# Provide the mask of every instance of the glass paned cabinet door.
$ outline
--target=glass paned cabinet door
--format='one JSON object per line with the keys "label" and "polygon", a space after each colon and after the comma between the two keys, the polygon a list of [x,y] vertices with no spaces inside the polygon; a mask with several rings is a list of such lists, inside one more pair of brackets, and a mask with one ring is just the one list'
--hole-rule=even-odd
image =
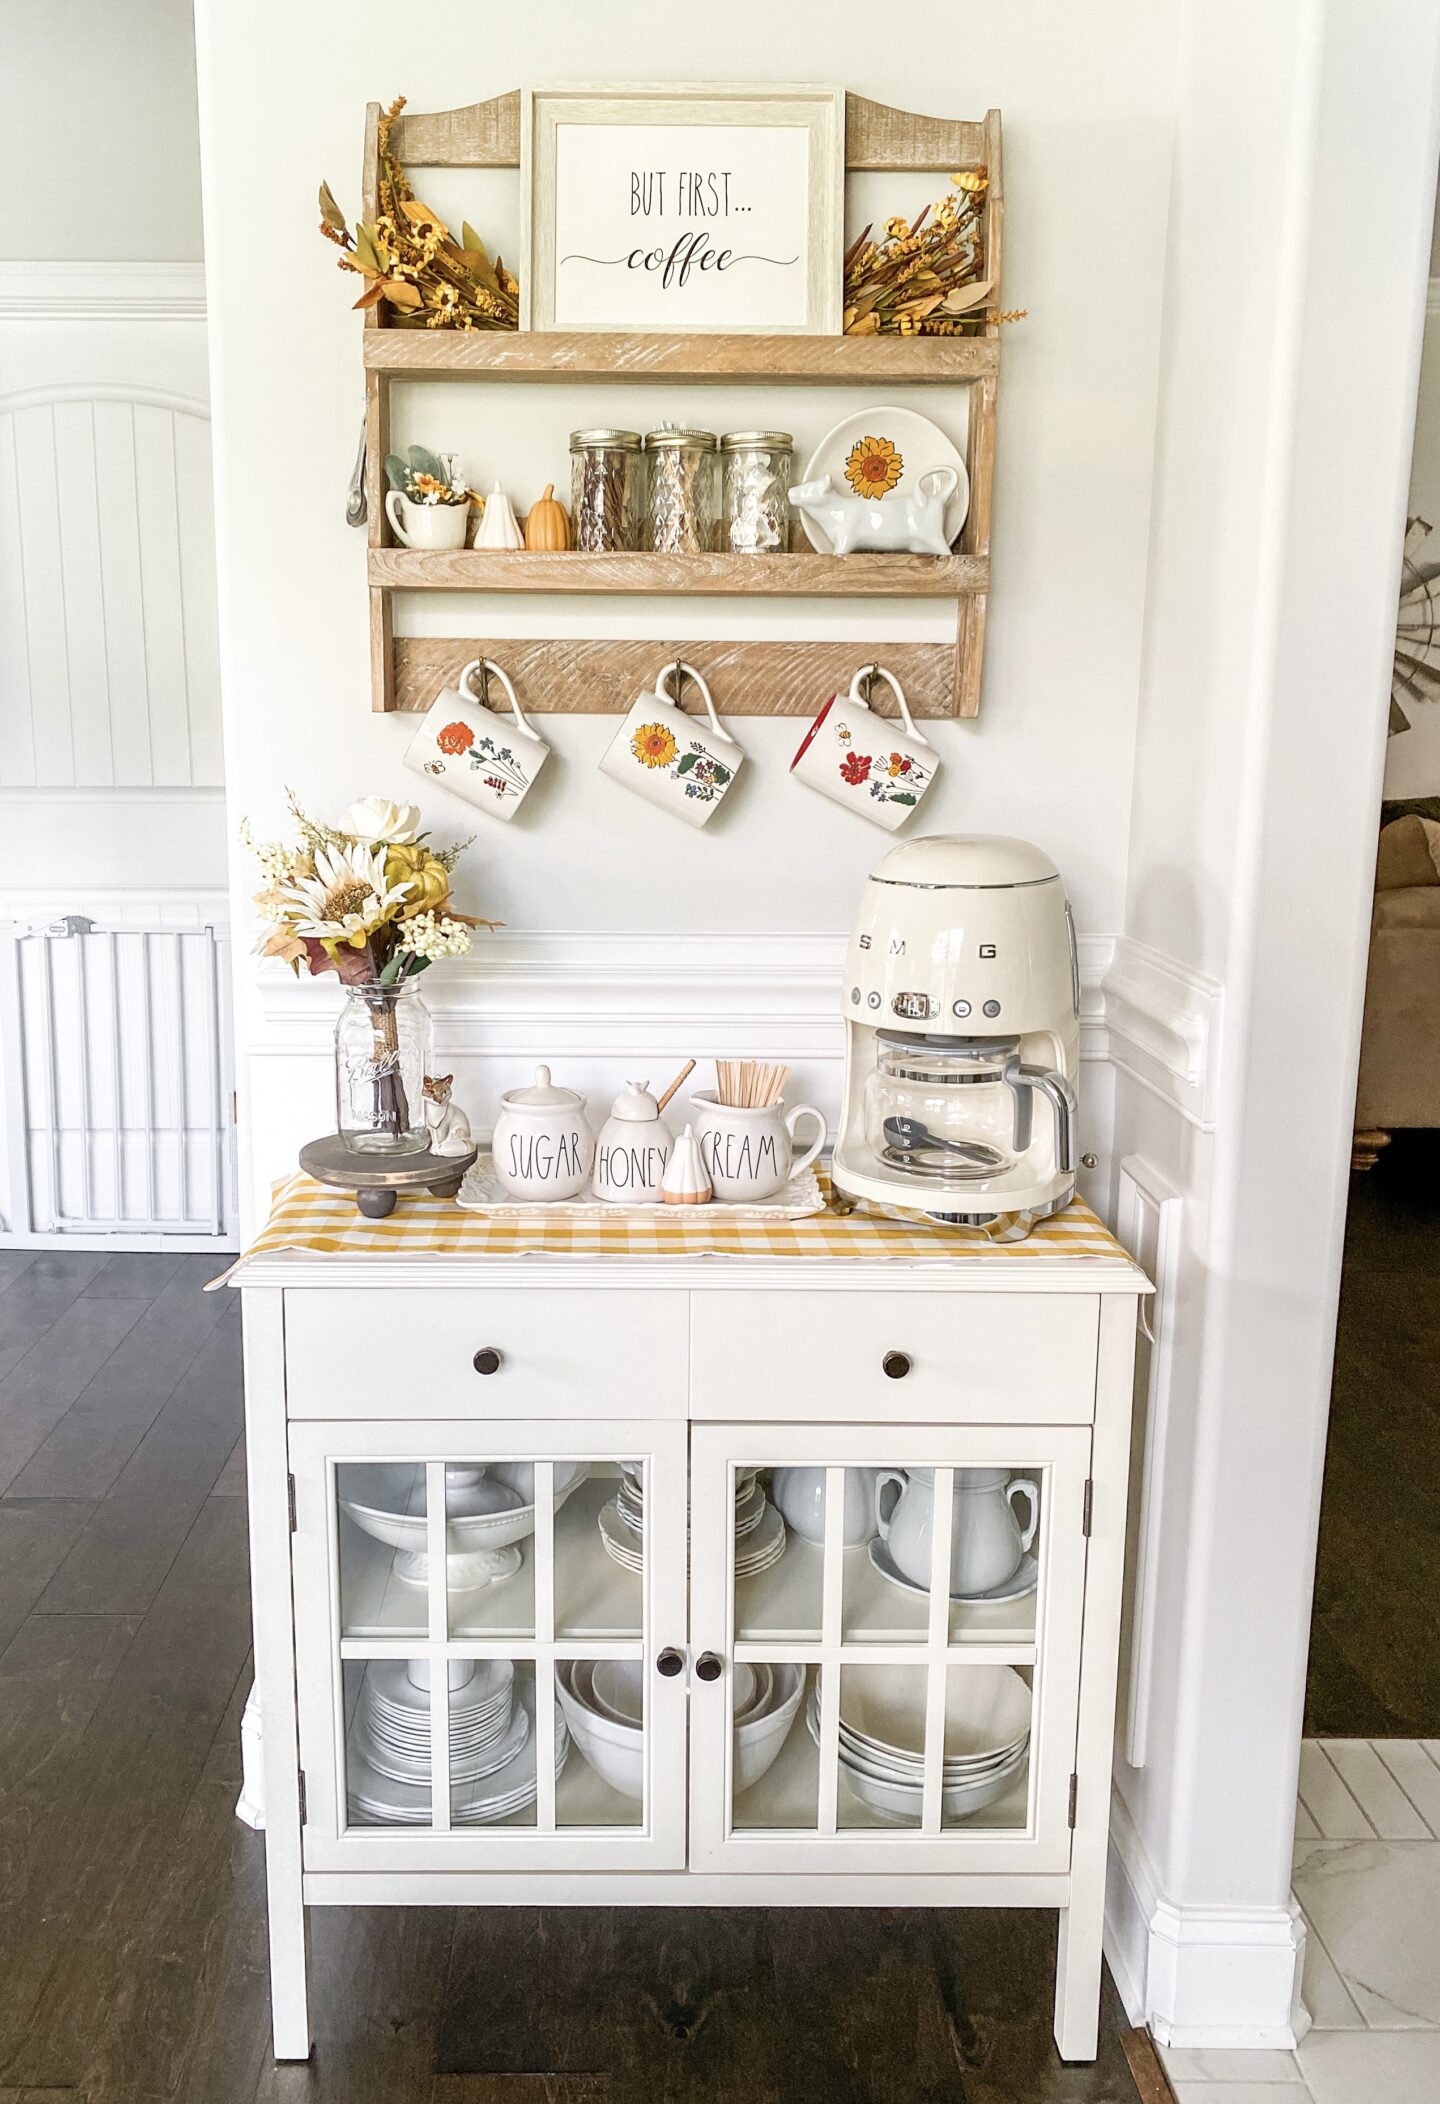
{"label": "glass paned cabinet door", "polygon": [[482,1424],[301,1423],[290,1427],[297,1514],[293,1551],[301,1753],[307,1788],[306,1867],[311,1871],[384,1869],[671,1868],[685,1861],[686,1456],[684,1427],[654,1424],[493,1422]]}
{"label": "glass paned cabinet door", "polygon": [[1085,1561],[1084,1496],[1091,1448],[1088,1427],[923,1427],[754,1425],[697,1425],[692,1432],[692,1642],[698,1659],[692,1698],[691,1865],[740,1870],[1065,1870],[1070,1862],[1069,1785],[1074,1765]]}

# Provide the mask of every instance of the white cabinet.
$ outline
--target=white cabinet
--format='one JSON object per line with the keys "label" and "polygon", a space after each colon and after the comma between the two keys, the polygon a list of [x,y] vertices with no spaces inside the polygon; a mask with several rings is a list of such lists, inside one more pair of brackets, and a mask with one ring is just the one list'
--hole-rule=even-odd
{"label": "white cabinet", "polygon": [[[244,1276],[257,1669],[263,1706],[276,2052],[308,2053],[304,1920],[306,1904],[642,1904],[1035,1905],[1062,1911],[1055,2035],[1068,2059],[1095,2052],[1125,1498],[1137,1269],[1117,1262],[1090,1273],[997,1254],[952,1274],[891,1264],[478,1264],[428,1281],[424,1256],[367,1279],[364,1259],[266,1259]],[[1021,1563],[984,1597],[964,1575],[985,1527],[1025,1540]],[[392,1339],[368,1368],[355,1337]],[[588,1722],[598,1712],[621,1725],[612,1744]]]}

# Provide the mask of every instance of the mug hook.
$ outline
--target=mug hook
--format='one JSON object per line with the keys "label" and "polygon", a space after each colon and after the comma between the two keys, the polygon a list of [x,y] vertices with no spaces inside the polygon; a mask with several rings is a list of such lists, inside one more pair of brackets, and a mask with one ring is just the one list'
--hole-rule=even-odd
{"label": "mug hook", "polygon": [[890,687],[896,699],[899,715],[907,734],[924,746],[931,744],[915,726],[902,686],[893,673],[878,661],[857,671],[851,686],[851,695],[868,708],[872,705],[872,698],[877,681],[882,681]]}
{"label": "mug hook", "polygon": [[[720,725],[708,684],[695,667],[681,660],[676,660],[661,673],[656,683],[656,691],[683,713],[682,681],[689,680],[696,685],[703,700],[712,732],[718,738],[730,743],[735,743]],[[675,683],[675,693],[669,692],[672,679]]]}
{"label": "mug hook", "polygon": [[[470,662],[461,676],[460,686],[462,693],[467,693],[483,707],[490,708],[490,679],[493,672],[502,687],[517,729],[525,735],[533,738],[539,735],[532,730],[523,711],[511,679],[500,664],[484,657]],[[471,675],[479,671],[479,694],[471,685]]]}

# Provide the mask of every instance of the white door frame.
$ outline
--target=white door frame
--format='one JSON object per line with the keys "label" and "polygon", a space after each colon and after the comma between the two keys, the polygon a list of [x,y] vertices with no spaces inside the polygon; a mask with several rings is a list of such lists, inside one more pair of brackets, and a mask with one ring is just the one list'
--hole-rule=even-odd
{"label": "white door frame", "polygon": [[[1130,2009],[1174,2045],[1284,2045],[1309,2022],[1294,1998],[1305,1940],[1288,1901],[1293,1821],[1393,640],[1440,140],[1440,0],[1296,0],[1287,15],[1294,101],[1263,116],[1288,130],[1287,166],[1260,207],[1285,218],[1278,268],[1262,281],[1237,258],[1237,311],[1274,313],[1249,380],[1265,406],[1263,508],[1247,516],[1223,470],[1194,496],[1212,534],[1249,553],[1257,586],[1245,633],[1224,638],[1245,662],[1243,723],[1187,789],[1195,800],[1229,798],[1238,815],[1229,871],[1202,873],[1225,928],[1225,998],[1212,1166],[1195,1172],[1186,1402],[1192,1436],[1183,1522],[1158,1556],[1175,1671],[1160,1748],[1143,1774],[1127,1776],[1115,1839],[1129,1893],[1112,1892],[1112,1958],[1118,1977],[1132,1953]],[[1225,154],[1224,119],[1253,127],[1248,39],[1274,67],[1276,22],[1231,0],[1203,9],[1194,1],[1180,86],[1181,125],[1211,115],[1213,153]],[[1178,305],[1188,328],[1208,325],[1183,278]],[[1217,631],[1242,618],[1219,600],[1211,610]],[[1126,1907],[1140,1933],[1126,1948]]]}

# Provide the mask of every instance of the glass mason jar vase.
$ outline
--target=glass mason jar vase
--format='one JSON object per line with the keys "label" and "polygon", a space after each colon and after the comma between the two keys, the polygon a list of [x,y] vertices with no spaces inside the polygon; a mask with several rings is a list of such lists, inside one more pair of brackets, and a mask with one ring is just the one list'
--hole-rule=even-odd
{"label": "glass mason jar vase", "polygon": [[346,985],[345,1004],[335,1031],[337,1132],[352,1150],[365,1154],[400,1153],[427,1146],[423,1088],[431,1056],[431,1020],[420,995],[412,986]]}

